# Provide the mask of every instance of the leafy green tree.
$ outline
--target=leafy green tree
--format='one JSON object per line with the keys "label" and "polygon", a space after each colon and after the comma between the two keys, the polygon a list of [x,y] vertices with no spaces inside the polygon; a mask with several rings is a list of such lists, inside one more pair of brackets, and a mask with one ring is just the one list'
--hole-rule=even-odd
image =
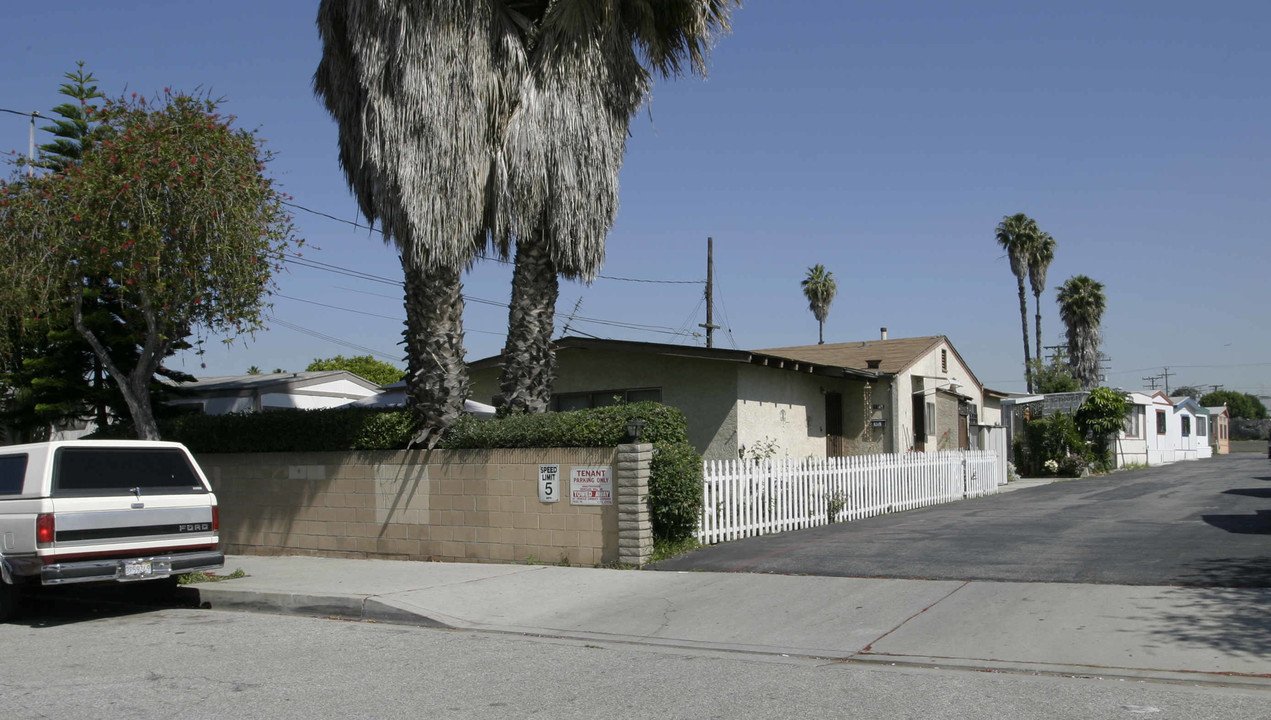
{"label": "leafy green tree", "polygon": [[1081,383],[1083,389],[1096,387],[1100,381],[1099,354],[1101,320],[1106,307],[1106,299],[1103,291],[1104,285],[1082,274],[1069,279],[1060,287],[1057,300],[1060,306],[1061,318],[1066,326],[1067,350],[1072,373]]}
{"label": "leafy green tree", "polygon": [[262,373],[261,369],[257,366],[253,365],[247,369],[246,374],[249,375],[261,375]]}
{"label": "leafy green tree", "polygon": [[823,333],[823,327],[836,292],[837,288],[832,272],[827,271],[823,265],[818,264],[808,269],[807,277],[800,282],[803,292],[809,303],[809,308],[817,319],[819,325],[818,344],[824,344]]}
{"label": "leafy green tree", "polygon": [[401,380],[405,374],[402,370],[388,363],[376,359],[369,355],[358,356],[347,358],[340,355],[331,358],[323,359],[316,359],[307,366],[306,371],[319,371],[342,370],[351,372],[378,385],[387,385]]}
{"label": "leafy green tree", "polygon": [[1075,415],[1075,420],[1079,430],[1090,437],[1094,444],[1095,461],[1099,469],[1106,471],[1111,468],[1111,441],[1122,428],[1129,408],[1126,397],[1121,393],[1106,387],[1093,388]]}
{"label": "leafy green tree", "polygon": [[1035,221],[1022,212],[1009,216],[1005,216],[996,228],[995,237],[1000,247],[1006,250],[1011,271],[1016,278],[1021,318],[1024,354],[1024,366],[1027,391],[1031,393],[1034,389],[1029,371],[1031,363],[1025,282],[1029,272],[1029,263],[1039,230]]}
{"label": "leafy green tree", "polygon": [[[105,103],[99,116],[106,135],[86,150],[78,163],[63,172],[28,178],[17,177],[0,185],[0,312],[25,319],[46,319],[51,309],[69,306],[76,331],[85,339],[122,395],[139,438],[158,439],[150,383],[162,360],[197,327],[232,334],[261,327],[262,303],[281,255],[294,241],[291,225],[272,182],[262,174],[267,158],[254,134],[232,128],[232,119],[220,116],[215,100],[166,92],[153,101],[135,97]],[[108,291],[119,298],[121,323],[140,341],[135,359],[113,358],[102,336],[85,318],[86,299],[95,291]]]}
{"label": "leafy green tree", "polygon": [[[1054,258],[1054,253],[1056,242],[1048,232],[1038,230],[1028,256],[1028,269],[1030,285],[1035,299],[1035,324],[1036,359],[1040,362],[1043,356],[1040,299],[1041,294],[1045,291],[1048,268]],[[1035,386],[1034,391],[1040,392]]]}
{"label": "leafy green tree", "polygon": [[[4,411],[6,423],[17,430],[19,437],[35,440],[46,438],[49,427],[92,417],[100,428],[108,425],[126,405],[116,385],[106,378],[103,365],[90,346],[76,330],[69,305],[53,307],[39,322],[11,317],[8,324],[10,354],[0,358],[0,381],[12,389]],[[76,167],[93,143],[107,137],[110,128],[97,120],[98,101],[105,98],[95,85],[96,79],[79,61],[76,71],[67,73],[58,92],[69,100],[53,108],[54,123],[42,129],[54,135],[53,140],[40,146],[36,167],[63,175]],[[118,293],[96,277],[85,282],[82,310],[85,324],[95,332],[118,365],[134,363],[142,339],[124,323]],[[156,373],[178,381],[193,378],[160,365]],[[166,394],[168,386],[156,380],[150,383],[155,396]],[[190,347],[183,340],[172,347],[169,354]]]}
{"label": "leafy green tree", "polygon": [[1198,388],[1191,386],[1181,386],[1173,390],[1172,395],[1175,397],[1189,397],[1199,402],[1204,393]]}
{"label": "leafy green tree", "polygon": [[1032,377],[1034,392],[1043,394],[1054,393],[1075,392],[1081,389],[1080,381],[1073,377],[1065,356],[1061,357],[1057,356],[1050,364],[1044,364],[1038,359],[1032,360]]}
{"label": "leafy green tree", "polygon": [[1200,398],[1200,404],[1209,407],[1215,407],[1226,405],[1231,418],[1264,419],[1268,417],[1267,409],[1256,395],[1228,390],[1220,390],[1205,395]]}

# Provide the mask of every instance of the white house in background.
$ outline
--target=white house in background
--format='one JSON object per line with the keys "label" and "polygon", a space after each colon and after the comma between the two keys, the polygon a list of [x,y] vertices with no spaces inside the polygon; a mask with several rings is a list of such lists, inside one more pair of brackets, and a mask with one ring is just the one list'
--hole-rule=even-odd
{"label": "white house in background", "polygon": [[236,412],[256,412],[289,409],[319,409],[340,407],[379,393],[379,386],[351,372],[340,370],[214,377],[183,383],[177,383],[172,397],[167,404],[203,414],[218,415]]}
{"label": "white house in background", "polygon": [[[379,393],[363,398],[351,403],[351,406],[379,408],[401,407],[405,406],[405,379],[394,383],[382,386]],[[465,403],[464,411],[485,418],[493,417],[497,411],[494,406],[468,399]]]}
{"label": "white house in background", "polygon": [[1170,398],[1173,403],[1173,412],[1175,420],[1170,426],[1172,439],[1174,444],[1176,460],[1193,460],[1211,457],[1212,451],[1208,443],[1208,429],[1209,411],[1195,400],[1189,397]]}
{"label": "white house in background", "polygon": [[1152,464],[1149,449],[1152,445],[1149,438],[1155,435],[1155,421],[1157,417],[1152,409],[1154,396],[1139,392],[1130,392],[1128,399],[1129,410],[1123,426],[1123,430],[1119,433],[1115,447],[1116,458],[1115,467],[1123,467],[1130,464],[1147,465]]}
{"label": "white house in background", "polygon": [[1130,409],[1123,431],[1118,436],[1116,447],[1116,465],[1120,467],[1130,464],[1142,464],[1153,466],[1175,462],[1178,458],[1177,439],[1181,436],[1179,419],[1175,413],[1175,405],[1162,391],[1151,394],[1132,391],[1129,395]]}

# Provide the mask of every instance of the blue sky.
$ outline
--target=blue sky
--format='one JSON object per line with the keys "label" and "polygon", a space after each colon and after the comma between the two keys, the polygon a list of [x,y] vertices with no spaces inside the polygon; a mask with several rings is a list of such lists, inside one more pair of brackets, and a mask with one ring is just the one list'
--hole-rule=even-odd
{"label": "blue sky", "polygon": [[[707,236],[715,240],[717,346],[755,349],[815,343],[818,329],[798,286],[808,267],[820,262],[833,272],[839,288],[825,328],[827,342],[873,339],[884,325],[893,337],[947,334],[982,382],[999,390],[1022,391],[1022,355],[1015,281],[992,233],[1001,216],[1025,211],[1059,241],[1042,306],[1045,345],[1062,342],[1054,288],[1074,274],[1087,274],[1107,286],[1103,349],[1111,358],[1109,384],[1135,390],[1168,365],[1172,384],[1220,384],[1240,391],[1271,394],[1267,216],[1271,183],[1270,5],[1264,2],[854,3],[802,0],[796,3],[751,2],[735,14],[733,33],[717,43],[708,77],[656,82],[651,103],[634,121],[621,180],[621,210],[609,240],[605,276],[660,280],[702,280]],[[335,125],[312,95],[310,80],[321,51],[314,24],[317,2],[115,2],[16,3],[6,7],[7,46],[0,75],[0,108],[49,111],[64,73],[83,59],[108,94],[203,87],[222,97],[244,127],[257,128],[278,157],[269,169],[298,204],[351,221],[359,219],[337,161]],[[297,209],[294,219],[310,260],[383,278],[381,282],[295,265],[280,277],[270,330],[226,346],[209,337],[206,355],[179,357],[173,364],[197,375],[239,374],[251,366],[300,370],[314,358],[372,350],[401,365],[400,267],[392,250],[366,231]],[[702,285],[631,282],[602,278],[589,286],[563,281],[558,307],[560,324],[578,303],[578,316],[653,330],[576,320],[571,327],[601,337],[701,345]],[[465,276],[468,358],[494,355],[502,346],[511,274],[507,266],[487,261]],[[28,124],[19,116],[0,114],[0,149],[26,150]]]}

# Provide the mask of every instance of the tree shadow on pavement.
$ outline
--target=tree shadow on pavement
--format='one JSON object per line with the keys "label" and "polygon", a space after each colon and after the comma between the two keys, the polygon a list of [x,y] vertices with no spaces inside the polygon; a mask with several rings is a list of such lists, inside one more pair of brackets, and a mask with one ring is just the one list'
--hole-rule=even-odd
{"label": "tree shadow on pavement", "polygon": [[1163,643],[1210,647],[1227,654],[1247,655],[1267,661],[1268,669],[1264,672],[1271,672],[1271,614],[1266,609],[1271,606],[1271,555],[1258,558],[1221,559],[1195,564],[1182,580],[1191,587],[1172,588],[1165,596],[1169,606],[1150,610],[1155,626],[1149,631]]}
{"label": "tree shadow on pavement", "polygon": [[1213,526],[1231,533],[1242,534],[1271,535],[1271,510],[1259,510],[1252,514],[1228,515],[1203,515],[1201,520]]}

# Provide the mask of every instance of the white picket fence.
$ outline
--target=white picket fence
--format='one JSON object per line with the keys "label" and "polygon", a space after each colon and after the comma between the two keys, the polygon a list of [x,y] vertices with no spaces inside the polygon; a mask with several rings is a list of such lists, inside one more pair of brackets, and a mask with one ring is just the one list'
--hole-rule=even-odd
{"label": "white picket fence", "polygon": [[1001,458],[989,451],[944,451],[799,460],[729,461],[705,461],[704,466],[704,504],[697,540],[707,544],[870,517],[888,513],[996,493]]}

